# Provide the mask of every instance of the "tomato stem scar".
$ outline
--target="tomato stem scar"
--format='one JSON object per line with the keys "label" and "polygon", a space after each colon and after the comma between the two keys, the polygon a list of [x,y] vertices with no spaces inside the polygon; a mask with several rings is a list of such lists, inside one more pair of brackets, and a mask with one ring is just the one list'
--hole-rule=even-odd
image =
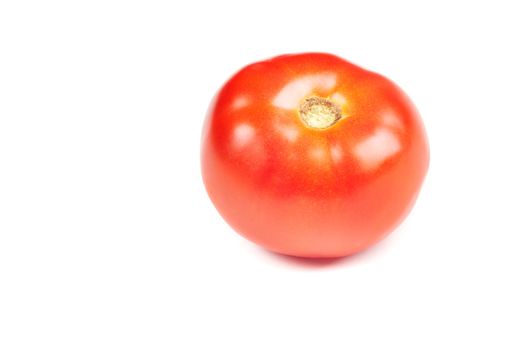
{"label": "tomato stem scar", "polygon": [[315,129],[325,129],[335,124],[342,116],[341,110],[340,106],[326,98],[312,96],[304,99],[300,105],[299,114],[304,123],[308,126]]}

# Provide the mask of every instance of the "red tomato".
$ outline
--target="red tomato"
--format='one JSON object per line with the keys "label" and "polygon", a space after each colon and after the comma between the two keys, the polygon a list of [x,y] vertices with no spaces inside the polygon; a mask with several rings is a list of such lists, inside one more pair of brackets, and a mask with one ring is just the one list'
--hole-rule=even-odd
{"label": "red tomato", "polygon": [[224,85],[212,102],[204,127],[201,153],[202,175],[208,194],[224,219],[240,234],[271,251],[300,257],[337,257],[349,255],[367,248],[393,230],[410,211],[426,174],[429,162],[429,151],[423,124],[415,108],[405,94],[387,78],[356,66],[334,55],[318,53],[308,53],[281,56],[249,65],[238,72]]}

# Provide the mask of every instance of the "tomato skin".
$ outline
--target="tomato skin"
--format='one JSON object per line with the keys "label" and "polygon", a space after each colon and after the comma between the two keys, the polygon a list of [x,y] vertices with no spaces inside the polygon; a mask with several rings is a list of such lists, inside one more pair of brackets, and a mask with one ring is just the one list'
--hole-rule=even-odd
{"label": "tomato skin", "polygon": [[[339,257],[353,254],[367,248],[393,230],[408,213],[413,205],[428,169],[429,151],[424,127],[416,109],[405,94],[393,83],[384,77],[356,66],[334,55],[319,53],[306,53],[280,56],[247,66],[234,75],[221,89],[212,102],[203,129],[201,153],[201,163],[203,180],[210,198],[224,219],[238,232],[255,243],[278,253],[304,257]],[[343,118],[325,130],[308,127],[299,116],[299,104],[309,96],[318,96],[334,102],[341,108]]]}

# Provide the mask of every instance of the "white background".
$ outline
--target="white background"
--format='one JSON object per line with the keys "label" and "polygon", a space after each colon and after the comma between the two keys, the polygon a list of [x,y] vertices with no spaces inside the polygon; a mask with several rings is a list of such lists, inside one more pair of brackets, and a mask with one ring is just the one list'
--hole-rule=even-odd
{"label": "white background", "polygon": [[[521,349],[525,348],[524,225],[525,78],[524,21],[521,1],[383,1],[282,1],[222,1],[3,1],[0,5],[0,349]],[[279,54],[306,51],[328,51],[393,79],[411,96],[425,120],[431,147],[431,168],[416,206],[402,226],[373,249],[354,257],[325,263],[280,257],[263,251],[234,233],[215,211],[201,183],[199,157],[200,131],[209,101],[224,81],[243,65]]]}

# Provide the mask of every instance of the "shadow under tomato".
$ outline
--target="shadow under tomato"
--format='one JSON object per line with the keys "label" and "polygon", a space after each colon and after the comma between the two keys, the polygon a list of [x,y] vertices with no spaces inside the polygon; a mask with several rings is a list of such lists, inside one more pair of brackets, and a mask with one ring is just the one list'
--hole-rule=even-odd
{"label": "shadow under tomato", "polygon": [[280,262],[301,267],[310,268],[320,268],[337,265],[348,259],[350,257],[326,258],[306,258],[294,256],[286,255],[269,251],[262,249],[265,254]]}

